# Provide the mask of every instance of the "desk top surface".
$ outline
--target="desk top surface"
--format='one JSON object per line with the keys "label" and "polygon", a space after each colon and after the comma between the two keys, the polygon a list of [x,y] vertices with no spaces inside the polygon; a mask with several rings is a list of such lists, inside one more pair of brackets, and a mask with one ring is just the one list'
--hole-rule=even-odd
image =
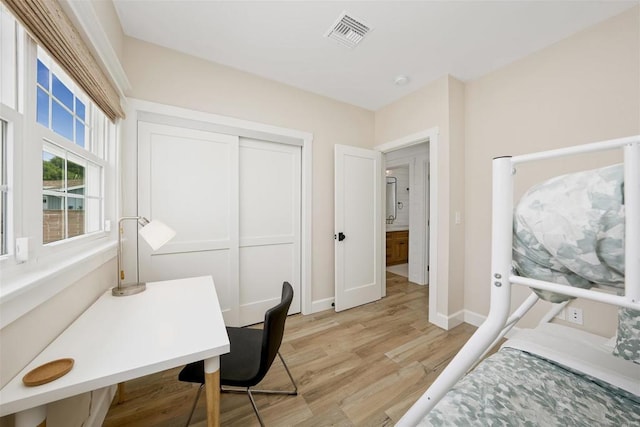
{"label": "desk top surface", "polygon": [[[229,349],[229,342],[212,277],[198,277],[192,278],[148,283],[146,291],[135,295],[114,298],[109,289],[0,391],[0,417],[5,415],[164,370],[227,353]],[[34,368],[51,361],[69,357],[76,360],[72,370],[63,377],[46,384],[34,387],[25,387],[22,382],[22,377]]]}

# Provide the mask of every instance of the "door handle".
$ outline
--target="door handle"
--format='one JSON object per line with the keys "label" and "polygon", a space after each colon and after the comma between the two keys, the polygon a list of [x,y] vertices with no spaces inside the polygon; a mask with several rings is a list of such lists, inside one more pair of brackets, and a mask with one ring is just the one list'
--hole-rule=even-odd
{"label": "door handle", "polygon": [[[339,232],[337,236],[338,241],[342,241],[345,240],[346,237],[344,233],[343,232]],[[335,234],[334,236],[334,240],[336,238]]]}

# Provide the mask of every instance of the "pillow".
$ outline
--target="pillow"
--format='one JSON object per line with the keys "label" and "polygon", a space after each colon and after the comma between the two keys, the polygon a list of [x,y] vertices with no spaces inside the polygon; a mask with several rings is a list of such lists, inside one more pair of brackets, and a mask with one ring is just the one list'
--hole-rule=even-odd
{"label": "pillow", "polygon": [[612,354],[634,362],[640,364],[640,310],[635,310],[627,308],[620,308],[618,319],[617,342]]}

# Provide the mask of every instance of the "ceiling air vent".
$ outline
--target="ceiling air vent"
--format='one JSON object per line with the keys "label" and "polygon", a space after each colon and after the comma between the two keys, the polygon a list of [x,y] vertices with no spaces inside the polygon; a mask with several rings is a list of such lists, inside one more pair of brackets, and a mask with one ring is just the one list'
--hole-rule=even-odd
{"label": "ceiling air vent", "polygon": [[359,44],[367,33],[372,29],[361,20],[353,18],[352,16],[347,15],[346,11],[340,15],[336,21],[330,28],[324,36],[335,40],[346,47],[353,48]]}

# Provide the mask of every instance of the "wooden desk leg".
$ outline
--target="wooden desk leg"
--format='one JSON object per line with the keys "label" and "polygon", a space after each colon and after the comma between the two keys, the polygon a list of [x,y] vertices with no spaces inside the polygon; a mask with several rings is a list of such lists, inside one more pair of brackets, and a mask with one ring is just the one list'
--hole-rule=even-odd
{"label": "wooden desk leg", "polygon": [[205,385],[207,409],[207,427],[220,427],[220,373],[219,369],[220,365],[219,357],[217,356],[210,359],[205,360]]}
{"label": "wooden desk leg", "polygon": [[123,403],[125,400],[125,383],[123,382],[117,384],[117,396],[118,394],[117,403],[119,404]]}
{"label": "wooden desk leg", "polygon": [[47,408],[46,404],[21,411],[15,414],[15,427],[46,427]]}

